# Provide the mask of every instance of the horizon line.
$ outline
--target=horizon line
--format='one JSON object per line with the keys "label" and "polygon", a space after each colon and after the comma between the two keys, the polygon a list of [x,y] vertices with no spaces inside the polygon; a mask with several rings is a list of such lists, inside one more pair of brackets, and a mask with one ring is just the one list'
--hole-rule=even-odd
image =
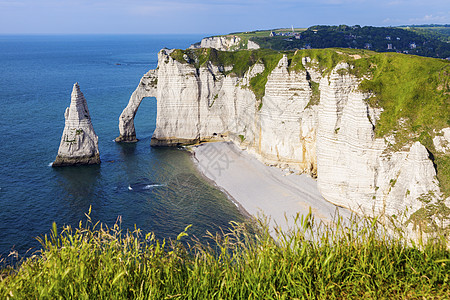
{"label": "horizon line", "polygon": [[[123,33],[109,32],[95,32],[91,33],[81,32],[64,32],[66,33],[58,32],[31,32],[27,33],[23,32],[13,33],[0,33],[1,36],[11,35],[34,36],[66,35],[224,35],[231,34],[248,32],[267,31],[274,30],[291,29],[291,27],[279,27],[277,28],[256,29],[237,31],[233,31],[225,33],[219,33],[191,32],[187,33],[179,32],[170,32],[148,33],[141,33],[127,32]],[[344,25],[348,26],[375,27],[394,27],[392,28],[401,27],[430,26],[450,26],[450,23],[425,23],[423,24],[413,24],[391,25],[380,26],[372,25],[365,25],[355,24],[351,25],[343,24],[328,25],[322,24],[318,24],[302,27],[294,26],[294,29],[307,29],[314,26],[337,26]]]}

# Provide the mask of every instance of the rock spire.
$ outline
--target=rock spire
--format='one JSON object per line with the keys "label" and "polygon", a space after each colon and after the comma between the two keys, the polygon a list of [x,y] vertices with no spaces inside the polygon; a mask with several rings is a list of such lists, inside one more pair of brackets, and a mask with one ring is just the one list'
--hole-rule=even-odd
{"label": "rock spire", "polygon": [[70,107],[66,108],[65,115],[65,125],[60,144],[57,157],[56,158],[52,165],[53,167],[62,166],[78,165],[99,164],[100,160],[98,146],[98,137],[95,133],[91,120],[86,100],[83,94],[80,90],[78,83],[75,83],[72,90]]}

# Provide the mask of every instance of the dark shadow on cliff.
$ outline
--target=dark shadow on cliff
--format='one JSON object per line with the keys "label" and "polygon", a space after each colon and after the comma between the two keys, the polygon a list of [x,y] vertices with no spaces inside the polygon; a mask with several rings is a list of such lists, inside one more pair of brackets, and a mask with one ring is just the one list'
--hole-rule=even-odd
{"label": "dark shadow on cliff", "polygon": [[438,174],[438,169],[436,164],[434,155],[433,154],[427,147],[426,149],[428,153],[428,158],[432,161],[434,169],[435,169],[436,175]]}

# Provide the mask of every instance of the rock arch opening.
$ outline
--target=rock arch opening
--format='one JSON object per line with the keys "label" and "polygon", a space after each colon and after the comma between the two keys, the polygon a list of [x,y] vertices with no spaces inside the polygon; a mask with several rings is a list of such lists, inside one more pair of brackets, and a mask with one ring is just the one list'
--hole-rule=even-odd
{"label": "rock arch opening", "polygon": [[[119,118],[119,128],[120,136],[115,139],[116,142],[137,142],[136,133],[134,122],[135,117],[141,103],[144,98],[156,97],[157,89],[157,75],[156,70],[151,70],[142,77],[138,86],[131,96],[128,104],[122,112]],[[154,101],[154,118],[156,121],[156,100],[152,100]],[[146,102],[153,102],[149,98]],[[157,124],[154,121],[153,124]]]}

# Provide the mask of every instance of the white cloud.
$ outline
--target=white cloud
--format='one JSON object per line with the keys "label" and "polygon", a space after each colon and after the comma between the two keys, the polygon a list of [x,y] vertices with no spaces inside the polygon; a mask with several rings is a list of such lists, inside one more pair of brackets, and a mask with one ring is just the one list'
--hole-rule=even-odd
{"label": "white cloud", "polygon": [[446,13],[448,14],[442,14],[438,15],[428,14],[422,17],[417,18],[413,18],[409,19],[409,22],[414,23],[449,23],[450,21],[450,12]]}

